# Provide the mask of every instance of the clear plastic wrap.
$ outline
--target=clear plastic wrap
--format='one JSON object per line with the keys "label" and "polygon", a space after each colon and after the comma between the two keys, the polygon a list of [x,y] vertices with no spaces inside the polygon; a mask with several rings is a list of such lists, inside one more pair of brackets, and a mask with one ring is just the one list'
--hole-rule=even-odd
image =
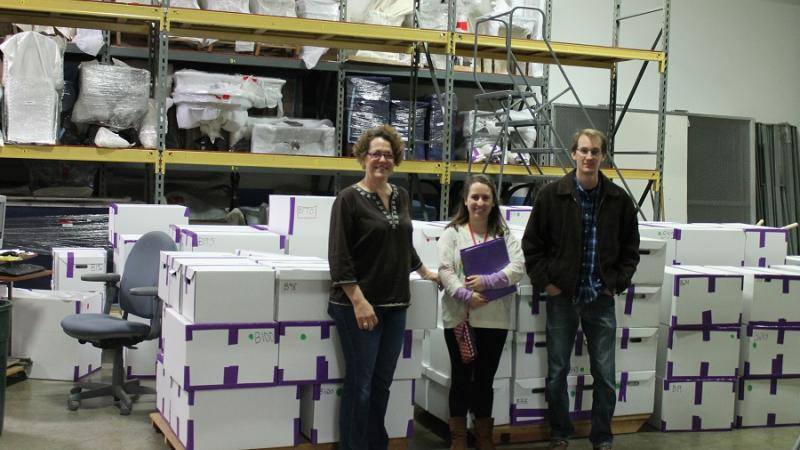
{"label": "clear plastic wrap", "polygon": [[[297,0],[297,16],[301,18],[325,20],[335,21],[339,21],[339,12],[340,2],[336,0]],[[307,68],[313,68],[318,62],[322,55],[326,53],[328,49],[323,47],[318,47],[304,46],[301,51],[301,58],[304,62]]]}
{"label": "clear plastic wrap", "polygon": [[147,112],[150,87],[150,75],[149,71],[121,65],[102,65],[93,61],[80,64],[80,93],[72,112],[72,121],[76,123],[92,123],[108,127],[113,130],[119,130],[131,128],[138,129]]}
{"label": "clear plastic wrap", "polygon": [[[414,4],[414,0],[372,0],[365,10],[369,13],[364,15],[364,22],[370,24],[393,26],[401,26],[407,15],[413,11]],[[395,61],[402,64],[406,64],[410,63],[410,55],[398,53],[382,52],[367,50],[359,50],[356,54],[357,56],[364,57]]]}
{"label": "clear plastic wrap", "polygon": [[267,15],[287,17],[297,17],[296,10],[296,4],[294,0],[250,0],[250,9],[253,14]]}
{"label": "clear plastic wrap", "polygon": [[202,9],[209,10],[244,13],[250,13],[250,4],[249,0],[200,0],[199,3]]}
{"label": "clear plastic wrap", "polygon": [[3,103],[4,131],[6,141],[18,143],[56,144],[61,92],[64,86],[63,55],[63,41],[34,32],[23,32],[12,36],[0,45],[0,49],[3,53],[3,82],[5,90],[5,99]]}
{"label": "clear plastic wrap", "polygon": [[444,114],[441,103],[436,95],[432,95],[425,98],[430,104],[427,120],[426,135],[426,139],[428,142],[426,150],[426,159],[431,160],[441,160],[444,142]]}
{"label": "clear plastic wrap", "polygon": [[286,119],[269,123],[257,123],[252,127],[251,148],[252,153],[273,153],[321,156],[335,156],[336,152],[335,141],[335,129],[330,121]]}
{"label": "clear plastic wrap", "polygon": [[348,100],[348,108],[352,108],[355,101],[372,101],[391,102],[391,83],[392,79],[389,77],[347,77],[346,89],[346,93]]}
{"label": "clear plastic wrap", "polygon": [[[43,215],[10,216],[6,218],[4,244],[5,248],[20,248],[43,255],[50,255],[53,247],[71,247],[94,248],[102,247],[108,243],[108,213],[75,213],[75,208],[28,208],[38,212]],[[30,238],[35,235],[35,239]]]}
{"label": "clear plastic wrap", "polygon": [[354,143],[365,130],[376,126],[391,123],[391,96],[390,92],[391,78],[387,77],[347,77],[346,82],[346,100],[347,142]]}
{"label": "clear plastic wrap", "polygon": [[237,75],[210,73],[193,70],[179,70],[174,75],[175,85],[173,97],[176,103],[201,103],[219,105],[236,105],[246,108],[273,108],[282,102],[282,89],[285,84],[286,80],[276,78],[256,77],[249,75]]}
{"label": "clear plastic wrap", "polygon": [[[143,121],[142,126],[139,132],[139,140],[143,148],[155,149],[157,146],[157,131],[158,119],[157,102],[153,99],[148,99],[148,111]],[[167,97],[166,100],[166,109],[171,108],[173,102],[171,98]],[[168,127],[168,121],[165,121],[165,126]],[[167,132],[167,129],[165,128],[165,133]]]}
{"label": "clear plastic wrap", "polygon": [[34,196],[57,197],[89,197],[93,194],[96,175],[99,168],[99,163],[91,163],[60,161],[38,161],[27,164],[30,178],[30,188]]}
{"label": "clear plastic wrap", "polygon": [[397,130],[401,137],[407,148],[407,159],[425,160],[425,145],[424,141],[426,119],[429,105],[424,102],[416,102],[415,108],[414,135],[416,143],[413,149],[408,148],[410,132],[410,109],[411,103],[407,101],[395,100],[391,100],[391,125]]}

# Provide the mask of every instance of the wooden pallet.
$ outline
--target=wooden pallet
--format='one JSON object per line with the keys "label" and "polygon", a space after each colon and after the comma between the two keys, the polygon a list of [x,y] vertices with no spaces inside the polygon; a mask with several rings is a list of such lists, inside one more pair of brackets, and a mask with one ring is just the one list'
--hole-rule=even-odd
{"label": "wooden pallet", "polygon": [[[163,434],[165,443],[171,448],[175,450],[185,450],[185,448],[178,438],[171,429],[166,419],[157,411],[149,415],[151,423],[156,432]],[[336,443],[317,444],[313,444],[307,441],[305,441],[293,447],[276,447],[268,449],[257,449],[260,450],[335,450],[337,446]],[[388,450],[407,450],[408,446],[408,439],[403,438],[389,440]]]}
{"label": "wooden pallet", "polygon": [[[494,443],[499,444],[525,443],[529,442],[544,441],[550,439],[550,432],[548,424],[540,424],[538,425],[512,426],[508,425],[498,426],[494,428]],[[612,423],[612,430],[615,435],[634,433],[640,430],[651,414],[635,415],[614,417]],[[575,430],[573,437],[577,438],[589,436],[591,424],[590,420],[583,420],[574,422]]]}

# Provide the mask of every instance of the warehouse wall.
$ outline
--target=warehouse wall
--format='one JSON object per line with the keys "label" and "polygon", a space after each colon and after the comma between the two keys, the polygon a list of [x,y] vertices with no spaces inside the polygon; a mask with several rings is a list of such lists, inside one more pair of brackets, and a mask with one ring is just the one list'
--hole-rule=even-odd
{"label": "warehouse wall", "polygon": [[[768,123],[786,122],[799,125],[800,86],[796,77],[800,70],[800,50],[796,47],[800,39],[800,0],[672,0],[668,110],[687,110],[694,113],[749,117]],[[553,0],[553,40],[611,45],[612,1]],[[568,68],[568,74],[585,104],[608,104],[608,71],[577,68]],[[624,21],[620,45],[644,49],[652,44],[661,22],[659,13]],[[647,109],[657,109],[658,76],[652,67],[643,81],[632,107]],[[661,6],[662,0],[625,0],[622,15],[638,12]],[[625,63],[620,70],[620,92],[627,92],[638,70],[638,63]],[[558,71],[551,71],[551,92],[558,92],[566,86]],[[563,103],[575,103],[572,99],[564,98]]]}

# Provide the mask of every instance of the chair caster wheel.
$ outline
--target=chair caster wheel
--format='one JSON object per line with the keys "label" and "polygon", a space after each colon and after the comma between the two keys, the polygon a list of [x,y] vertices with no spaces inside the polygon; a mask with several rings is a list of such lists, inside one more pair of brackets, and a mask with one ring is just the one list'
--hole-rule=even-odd
{"label": "chair caster wheel", "polygon": [[68,399],[67,406],[69,411],[75,411],[79,409],[80,405],[80,401],[76,400]]}
{"label": "chair caster wheel", "polygon": [[128,407],[123,405],[120,405],[120,415],[126,416],[131,414],[131,408]]}
{"label": "chair caster wheel", "polygon": [[72,388],[71,387],[70,394],[77,394],[81,392],[82,392],[82,388],[77,386]]}

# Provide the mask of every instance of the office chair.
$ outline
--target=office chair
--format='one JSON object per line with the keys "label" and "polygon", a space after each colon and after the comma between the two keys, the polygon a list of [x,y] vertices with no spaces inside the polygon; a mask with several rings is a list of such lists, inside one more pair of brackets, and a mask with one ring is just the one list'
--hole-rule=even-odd
{"label": "office chair", "polygon": [[[114,354],[112,384],[90,383],[77,383],[70,391],[67,408],[72,411],[79,409],[81,400],[110,395],[118,402],[121,416],[130,414],[133,402],[142,394],[155,394],[154,389],[139,385],[139,380],[125,380],[123,368],[123,348],[133,346],[142,341],[158,338],[161,332],[162,307],[157,295],[157,289],[160,251],[176,251],[175,240],[163,232],[155,231],[143,235],[134,245],[126,262],[124,273],[89,274],[81,277],[83,281],[103,282],[107,285],[103,314],[76,314],[65,317],[60,324],[66,334],[82,343],[89,343],[98,348],[112,350]],[[109,315],[113,299],[118,297],[123,319]],[[126,320],[129,313],[151,320],[149,324]]]}

